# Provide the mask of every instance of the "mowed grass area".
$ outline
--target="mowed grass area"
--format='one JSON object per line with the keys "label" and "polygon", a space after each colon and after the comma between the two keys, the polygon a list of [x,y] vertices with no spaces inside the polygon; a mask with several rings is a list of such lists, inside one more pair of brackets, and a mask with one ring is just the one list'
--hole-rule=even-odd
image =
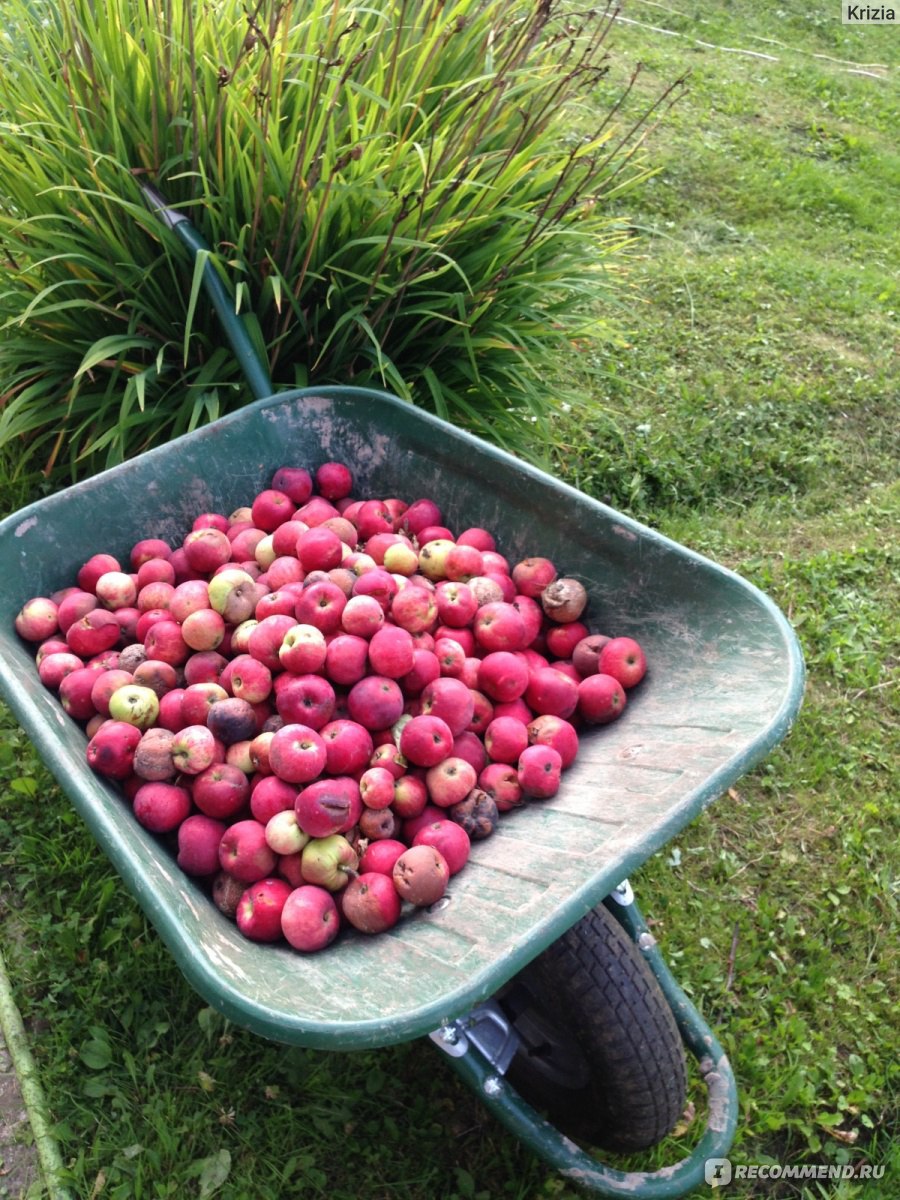
{"label": "mowed grass area", "polygon": [[[562,370],[582,377],[586,408],[558,425],[550,456],[558,475],[747,576],[791,616],[803,644],[809,675],[804,711],[787,741],[631,880],[669,961],[733,1057],[742,1115],[731,1158],[738,1163],[871,1163],[887,1167],[881,1183],[734,1184],[725,1195],[887,1200],[900,1189],[897,1054],[898,645],[898,521],[897,224],[900,31],[895,27],[843,28],[831,4],[796,13],[774,3],[649,4],[629,3],[627,17],[672,33],[623,24],[615,37],[608,88],[617,88],[639,58],[645,64],[639,94],[691,69],[690,91],[647,142],[657,175],[618,204],[636,233],[620,312],[627,344],[602,356],[586,344]],[[425,1042],[353,1055],[281,1049],[229,1025],[195,996],[10,717],[4,716],[0,741],[0,935],[76,1197],[293,1197],[520,1200],[579,1195],[497,1126]],[[697,1117],[651,1154],[616,1164],[647,1168],[673,1160],[690,1147],[705,1116],[702,1092],[694,1090]]]}

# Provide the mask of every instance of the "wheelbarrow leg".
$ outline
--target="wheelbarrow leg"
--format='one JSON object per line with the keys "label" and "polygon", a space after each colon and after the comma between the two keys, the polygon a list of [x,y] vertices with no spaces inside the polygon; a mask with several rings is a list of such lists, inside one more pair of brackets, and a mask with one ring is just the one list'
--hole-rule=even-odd
{"label": "wheelbarrow leg", "polygon": [[587,1191],[602,1196],[639,1196],[644,1200],[672,1200],[685,1195],[704,1182],[708,1160],[725,1157],[733,1139],[738,1117],[737,1089],[729,1061],[717,1038],[678,984],[664,960],[626,882],[606,903],[639,948],[668,1002],[687,1050],[696,1058],[708,1095],[707,1127],[694,1150],[679,1163],[650,1172],[624,1172],[605,1166],[545,1119],[518,1094],[504,1075],[518,1048],[518,1034],[495,999],[476,1007],[470,1014],[444,1026],[430,1035],[463,1079],[472,1087],[496,1118],[559,1173]]}

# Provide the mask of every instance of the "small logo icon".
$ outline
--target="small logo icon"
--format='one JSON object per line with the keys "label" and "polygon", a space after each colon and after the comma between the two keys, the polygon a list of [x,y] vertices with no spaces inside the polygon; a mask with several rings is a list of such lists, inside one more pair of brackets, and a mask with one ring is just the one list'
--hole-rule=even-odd
{"label": "small logo icon", "polygon": [[725,1186],[732,1181],[732,1165],[730,1160],[726,1158],[710,1158],[705,1161],[705,1182],[714,1188]]}

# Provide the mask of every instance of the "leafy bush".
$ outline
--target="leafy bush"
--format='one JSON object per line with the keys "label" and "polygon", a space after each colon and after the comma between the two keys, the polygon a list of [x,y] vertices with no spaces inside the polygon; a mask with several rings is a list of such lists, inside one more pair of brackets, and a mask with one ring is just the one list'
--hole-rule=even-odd
{"label": "leafy bush", "polygon": [[545,420],[557,399],[545,385],[575,336],[605,336],[616,268],[628,233],[604,202],[641,176],[639,132],[677,85],[623,130],[616,125],[617,100],[588,116],[604,66],[608,14],[568,10],[551,0],[457,0],[360,6],[328,0],[197,3],[187,0],[0,0],[0,250],[5,267],[0,293],[0,453],[13,448],[21,468],[78,477],[201,424],[250,398],[185,249],[149,212],[137,184],[153,182],[201,228],[278,386],[336,383],[383,387],[532,456],[538,443],[532,422]]}

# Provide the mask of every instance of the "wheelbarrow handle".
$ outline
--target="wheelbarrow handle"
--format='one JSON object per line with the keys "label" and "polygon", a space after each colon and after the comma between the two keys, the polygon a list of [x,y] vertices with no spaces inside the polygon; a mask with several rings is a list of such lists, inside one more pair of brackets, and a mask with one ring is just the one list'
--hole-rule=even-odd
{"label": "wheelbarrow handle", "polygon": [[[636,904],[630,899],[624,904],[610,903],[610,907],[645,956],[671,1008],[685,1044],[697,1060],[708,1094],[707,1128],[689,1155],[677,1163],[654,1171],[618,1171],[599,1162],[541,1116],[503,1079],[502,1055],[482,1053],[478,1038],[465,1040],[462,1046],[456,1036],[442,1036],[439,1030],[431,1038],[446,1054],[453,1068],[479,1096],[493,1115],[534,1153],[563,1176],[586,1191],[604,1197],[637,1197],[641,1200],[678,1200],[704,1183],[707,1160],[724,1158],[732,1142],[738,1120],[738,1096],[733,1072],[722,1046],[670,972]],[[465,1029],[465,1019],[456,1024]]]}
{"label": "wheelbarrow handle", "polygon": [[254,344],[244,323],[235,309],[234,299],[211,260],[213,252],[203,237],[186,215],[170,206],[161,192],[152,185],[139,181],[139,185],[150,208],[163,224],[174,232],[191,253],[195,262],[200,260],[201,255],[205,256],[202,273],[203,287],[221,322],[223,330],[255,399],[262,399],[273,395],[274,387],[266,363]]}

